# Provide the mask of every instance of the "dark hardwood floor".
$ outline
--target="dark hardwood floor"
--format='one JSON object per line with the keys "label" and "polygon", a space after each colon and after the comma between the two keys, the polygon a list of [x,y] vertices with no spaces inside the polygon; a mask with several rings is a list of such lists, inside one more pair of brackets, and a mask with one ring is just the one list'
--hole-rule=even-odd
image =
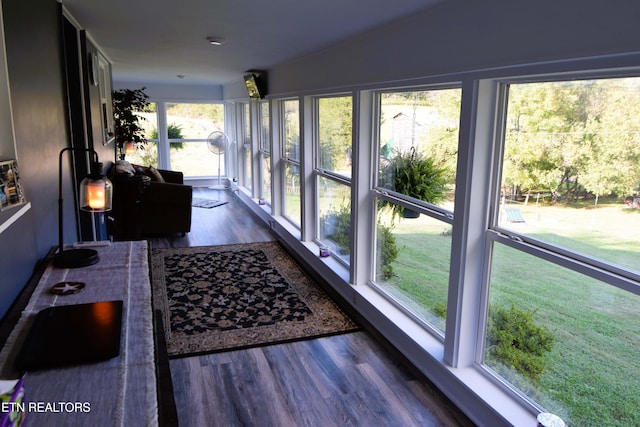
{"label": "dark hardwood floor", "polygon": [[[399,354],[364,330],[359,332],[291,343],[169,360],[179,423],[183,426],[433,426],[470,426],[474,425]],[[194,196],[225,201],[229,204],[211,209],[193,208],[192,231],[183,237],[149,239],[152,247],[205,246],[275,240],[270,231],[255,218],[230,191],[194,188]]]}

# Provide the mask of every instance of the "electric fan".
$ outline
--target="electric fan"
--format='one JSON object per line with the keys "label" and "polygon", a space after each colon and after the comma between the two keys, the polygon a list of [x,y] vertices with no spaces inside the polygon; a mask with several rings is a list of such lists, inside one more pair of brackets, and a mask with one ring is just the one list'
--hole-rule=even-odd
{"label": "electric fan", "polygon": [[218,156],[218,186],[226,187],[221,182],[221,162],[223,155],[229,146],[229,141],[227,137],[223,132],[219,131],[214,131],[208,136],[207,141],[207,145],[210,151]]}

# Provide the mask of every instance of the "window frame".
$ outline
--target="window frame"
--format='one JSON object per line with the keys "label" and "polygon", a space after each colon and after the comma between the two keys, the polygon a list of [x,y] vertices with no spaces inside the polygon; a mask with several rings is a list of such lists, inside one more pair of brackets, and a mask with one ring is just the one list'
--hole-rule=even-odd
{"label": "window frame", "polygon": [[[379,186],[380,158],[380,133],[382,114],[382,95],[392,93],[423,92],[441,90],[460,89],[461,105],[460,120],[462,120],[462,106],[464,95],[461,82],[452,81],[444,83],[378,89],[372,91],[374,102],[371,121],[373,129],[373,144],[371,164],[372,184],[370,191],[373,201],[373,206],[377,206],[378,200],[383,200],[418,212],[454,228],[454,212],[443,207]],[[376,282],[376,258],[377,238],[376,234],[377,222],[374,218],[370,232],[373,236],[373,242],[369,250],[370,268],[368,274],[368,285],[407,316],[419,324],[426,331],[441,343],[445,344],[447,340],[444,332],[416,313],[396,297],[384,291]],[[451,284],[451,267],[454,261],[450,257],[449,264],[449,275],[448,294],[450,294]],[[462,140],[462,129],[459,129],[458,140],[458,151]],[[450,326],[448,319],[446,319],[446,331]],[[456,187],[457,189],[458,174],[456,170]],[[446,307],[450,307],[449,300]]]}
{"label": "window frame", "polygon": [[501,227],[499,221],[502,174],[504,159],[508,99],[510,84],[545,83],[581,80],[612,79],[630,77],[640,78],[640,68],[634,74],[627,71],[584,71],[572,73],[556,73],[494,79],[486,79],[486,83],[494,87],[496,105],[493,124],[493,129],[489,191],[486,201],[487,220],[481,244],[483,248],[482,273],[480,281],[481,295],[479,306],[480,313],[476,335],[473,365],[481,374],[506,392],[516,397],[532,412],[544,410],[539,404],[484,363],[484,356],[489,306],[491,269],[495,244],[503,245],[539,259],[599,281],[605,284],[640,296],[640,275],[633,272],[586,255]]}
{"label": "window frame", "polygon": [[[424,92],[442,90],[458,89],[462,90],[462,83],[454,81],[452,82],[416,86],[398,87],[387,89],[382,89],[373,91],[375,102],[374,116],[372,120],[374,128],[375,141],[374,148],[374,157],[372,165],[373,179],[373,187],[372,191],[375,197],[416,211],[436,219],[443,221],[449,225],[453,225],[454,219],[454,211],[403,194],[389,189],[378,186],[379,178],[380,134],[381,115],[382,105],[382,95],[391,93]],[[458,150],[460,146],[460,134],[458,137]],[[464,94],[461,93],[461,105]],[[460,116],[462,120],[462,110]]]}
{"label": "window frame", "polygon": [[[339,93],[335,94],[325,94],[312,97],[312,106],[313,156],[313,171],[312,169],[314,188],[314,226],[313,241],[322,247],[320,232],[319,191],[319,181],[321,177],[343,186],[348,187],[350,195],[350,205],[354,206],[353,170],[354,172],[353,161],[351,167],[351,178],[333,171],[320,167],[321,158],[320,123],[320,100],[332,98],[350,98],[351,102],[351,148],[353,154],[354,148],[354,134],[353,130],[355,125],[354,104],[356,100],[353,93]],[[354,219],[354,210],[351,208],[351,226],[349,256],[349,264],[331,251],[331,257],[336,260],[339,264],[347,268],[352,264],[352,255],[354,251],[355,240]]]}
{"label": "window frame", "polygon": [[[302,125],[303,115],[303,102],[299,97],[293,98],[284,98],[279,100],[279,126],[280,132],[279,136],[280,140],[280,158],[281,166],[279,169],[281,186],[281,215],[288,220],[289,223],[298,230],[302,230],[303,216],[303,196],[304,188],[303,153],[304,146],[303,143],[303,129]],[[300,158],[296,159],[286,155],[287,146],[286,139],[287,135],[286,128],[286,103],[295,101],[298,105],[298,119],[297,123],[298,129],[298,150]],[[286,195],[287,197],[287,182],[286,175],[287,167],[298,168],[300,183],[300,210],[301,214],[298,220],[287,214]]]}
{"label": "window frame", "polygon": [[[271,170],[273,170],[272,159],[272,128],[271,124],[272,116],[272,110],[270,101],[266,100],[262,100],[257,103],[258,141],[258,153],[259,161],[258,174],[260,186],[259,191],[259,199],[265,204],[270,206],[273,196],[273,180],[270,173],[264,170],[264,162],[267,161],[271,164]],[[269,195],[265,194],[264,182],[267,175],[269,175],[270,185]],[[265,105],[268,112],[266,124],[263,108]],[[264,142],[266,138],[268,141]]]}

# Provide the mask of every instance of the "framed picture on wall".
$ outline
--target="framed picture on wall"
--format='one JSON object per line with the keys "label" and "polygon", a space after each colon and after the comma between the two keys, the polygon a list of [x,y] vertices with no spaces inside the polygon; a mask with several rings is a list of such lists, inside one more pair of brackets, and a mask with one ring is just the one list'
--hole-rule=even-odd
{"label": "framed picture on wall", "polygon": [[0,211],[19,205],[26,203],[23,188],[21,183],[18,165],[16,160],[6,160],[4,161],[0,161]]}

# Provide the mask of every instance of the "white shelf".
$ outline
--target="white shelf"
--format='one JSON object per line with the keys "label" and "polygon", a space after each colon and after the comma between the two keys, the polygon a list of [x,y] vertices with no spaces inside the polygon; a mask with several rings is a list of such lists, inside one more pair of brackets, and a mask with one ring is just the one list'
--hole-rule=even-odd
{"label": "white shelf", "polygon": [[0,224],[0,235],[6,230],[16,221],[28,211],[31,207],[31,203],[27,201],[27,203],[19,207],[13,208],[14,212]]}

